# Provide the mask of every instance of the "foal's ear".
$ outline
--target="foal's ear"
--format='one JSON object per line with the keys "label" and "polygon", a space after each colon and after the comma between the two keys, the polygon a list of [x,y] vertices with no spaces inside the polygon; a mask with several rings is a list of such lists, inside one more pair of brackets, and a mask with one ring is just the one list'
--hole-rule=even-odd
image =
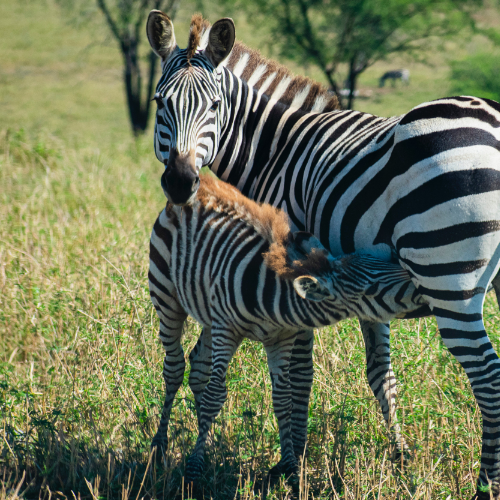
{"label": "foal's ear", "polygon": [[301,276],[295,279],[293,283],[294,288],[298,294],[301,298],[318,302],[323,300],[330,295],[328,289],[321,284],[317,279],[312,276],[306,276]]}
{"label": "foal's ear", "polygon": [[214,23],[210,30],[208,43],[205,52],[205,54],[214,67],[218,67],[220,63],[228,57],[233,47],[235,40],[235,26],[233,20],[230,18],[223,18]]}
{"label": "foal's ear", "polygon": [[302,231],[297,232],[293,233],[291,240],[288,244],[287,249],[289,257],[292,261],[305,259],[314,251],[323,253],[329,262],[334,260],[330,253],[315,236],[308,232]]}
{"label": "foal's ear", "polygon": [[173,53],[177,46],[175,37],[173,23],[167,15],[161,11],[157,10],[152,10],[149,14],[146,27],[147,36],[152,49],[156,54],[164,60],[168,58]]}

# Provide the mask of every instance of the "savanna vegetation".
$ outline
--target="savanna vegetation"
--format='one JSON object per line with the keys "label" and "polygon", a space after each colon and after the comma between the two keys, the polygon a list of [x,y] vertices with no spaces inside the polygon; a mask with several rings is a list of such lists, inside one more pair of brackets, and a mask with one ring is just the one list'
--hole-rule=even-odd
{"label": "savanna vegetation", "polygon": [[[187,384],[179,392],[173,413],[168,461],[158,466],[152,459],[149,446],[156,428],[163,395],[162,350],[157,338],[158,323],[147,289],[148,244],[151,227],[165,200],[158,181],[163,169],[153,155],[151,128],[144,138],[132,139],[122,81],[122,58],[103,21],[72,18],[51,1],[30,1],[21,8],[14,0],[0,2],[0,113],[0,499],[90,499],[189,498],[181,483],[186,458],[197,436],[194,403]],[[393,463],[384,420],[366,381],[363,340],[356,320],[317,332],[314,354],[315,374],[309,421],[309,453],[302,470],[302,498],[331,499],[455,499],[471,497],[479,466],[481,418],[463,371],[443,346],[433,318],[393,322],[393,362],[399,385],[399,413],[410,449],[408,463]],[[216,499],[260,497],[256,489],[266,470],[279,459],[279,444],[264,353],[260,346],[245,342],[230,367],[228,402],[213,428],[200,495]],[[356,101],[358,109],[384,115],[403,113],[415,105],[451,92],[450,61],[471,56],[489,45],[485,38],[473,38],[468,44],[448,40],[441,50],[418,55],[420,60],[389,59],[373,65],[359,76],[359,87],[368,97]],[[255,30],[243,16],[234,18],[239,38],[273,56],[264,31]],[[378,79],[384,71],[405,66],[411,69],[411,85],[378,89]],[[500,348],[500,319],[496,299],[490,294],[485,305],[485,321],[494,346]],[[180,45],[185,43],[190,15],[200,5],[183,2],[176,16],[176,32]],[[190,323],[185,334],[185,353],[195,346],[199,325]],[[211,21],[225,14],[218,5],[204,6]],[[268,497],[285,500],[290,493],[285,483]],[[323,78],[312,67],[305,69],[311,78]],[[305,70],[290,62],[295,72]],[[495,10],[487,16],[494,23]]]}

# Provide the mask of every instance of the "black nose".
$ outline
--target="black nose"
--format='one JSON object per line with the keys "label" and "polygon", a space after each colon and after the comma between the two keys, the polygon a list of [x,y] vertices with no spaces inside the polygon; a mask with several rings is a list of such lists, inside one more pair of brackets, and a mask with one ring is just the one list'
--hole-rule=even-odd
{"label": "black nose", "polygon": [[196,192],[199,186],[200,180],[198,174],[192,170],[179,172],[179,169],[171,168],[167,168],[161,178],[161,185],[167,197],[171,203],[178,205],[183,205],[187,203]]}

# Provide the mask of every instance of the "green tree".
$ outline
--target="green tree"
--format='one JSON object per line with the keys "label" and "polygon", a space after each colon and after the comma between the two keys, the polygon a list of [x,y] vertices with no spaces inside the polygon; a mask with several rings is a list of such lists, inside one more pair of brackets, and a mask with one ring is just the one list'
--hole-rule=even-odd
{"label": "green tree", "polygon": [[283,0],[225,0],[228,7],[233,6],[246,11],[251,22],[258,24],[267,23],[274,43],[283,56],[305,63],[316,65],[323,73],[330,86],[338,95],[339,85],[339,64],[347,63],[349,96],[346,103],[341,101],[344,106],[352,109],[358,76],[377,61],[397,52],[409,52],[421,47],[423,41],[435,37],[449,36],[458,33],[466,24],[473,25],[473,21],[469,13],[469,8],[477,3],[472,0]]}
{"label": "green tree", "polygon": [[500,55],[489,53],[479,53],[462,60],[452,62],[451,67],[452,92],[463,95],[474,95],[495,100],[500,102]]}

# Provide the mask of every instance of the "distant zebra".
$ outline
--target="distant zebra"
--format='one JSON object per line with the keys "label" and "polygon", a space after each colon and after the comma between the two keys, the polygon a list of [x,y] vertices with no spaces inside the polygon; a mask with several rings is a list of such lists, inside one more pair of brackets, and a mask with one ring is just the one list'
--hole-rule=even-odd
{"label": "distant zebra", "polygon": [[[383,118],[355,111],[332,111],[336,104],[329,94],[308,79],[292,77],[287,70],[235,41],[235,28],[231,19],[221,19],[211,27],[199,17],[193,17],[187,50],[177,47],[172,22],[160,11],[151,12],[146,26],[151,46],[162,59],[162,74],[154,96],[158,106],[155,130],[155,153],[166,168],[161,181],[168,199],[182,205],[196,194],[200,166],[208,165],[217,176],[238,187],[248,197],[285,209],[294,230],[311,231],[334,256],[363,250],[387,261],[394,260],[407,270],[430,307],[414,314],[435,314],[443,341],[465,370],[482,413],[483,433],[478,498],[491,480],[494,499],[500,497],[500,361],[485,331],[481,307],[490,282],[499,296],[500,280],[496,278],[500,263],[500,106],[493,101],[471,97],[454,97],[420,105],[402,117]],[[368,380],[396,442],[402,442],[396,412],[396,383],[390,361],[389,324],[365,321],[361,322],[366,347]],[[294,370],[292,383],[294,447],[297,455],[302,454],[306,440],[308,394],[312,383],[312,329],[299,332],[290,362]],[[191,357],[192,369],[202,377],[210,353],[201,341]]]}
{"label": "distant zebra", "polygon": [[410,73],[408,69],[397,70],[389,71],[383,74],[379,81],[379,87],[385,87],[385,81],[389,79],[392,80],[392,86],[394,86],[397,79],[401,79],[402,83],[408,85],[409,83]]}
{"label": "distant zebra", "polygon": [[153,446],[164,447],[167,441],[167,430],[173,399],[184,378],[185,362],[181,342],[183,325],[188,313],[205,327],[203,335],[208,344],[211,336],[212,363],[210,379],[196,380],[194,392],[198,414],[199,434],[194,451],[187,462],[185,477],[188,483],[197,479],[202,473],[204,448],[210,426],[222,407],[227,395],[226,374],[229,362],[244,338],[263,343],[266,350],[272,384],[273,407],[278,421],[282,459],[270,472],[272,482],[283,474],[295,476],[298,467],[291,436],[291,390],[289,372],[290,355],[298,332],[305,328],[326,326],[354,316],[372,321],[385,321],[419,307],[421,299],[407,272],[397,265],[366,255],[355,255],[334,259],[312,234],[301,232],[291,235],[285,213],[268,205],[260,206],[242,195],[232,186],[205,174],[200,177],[200,187],[192,204],[183,208],[168,204],[155,223],[151,238],[149,282],[151,298],[160,319],[160,337],[165,350],[164,373],[166,396],[158,431],[153,441]]}

